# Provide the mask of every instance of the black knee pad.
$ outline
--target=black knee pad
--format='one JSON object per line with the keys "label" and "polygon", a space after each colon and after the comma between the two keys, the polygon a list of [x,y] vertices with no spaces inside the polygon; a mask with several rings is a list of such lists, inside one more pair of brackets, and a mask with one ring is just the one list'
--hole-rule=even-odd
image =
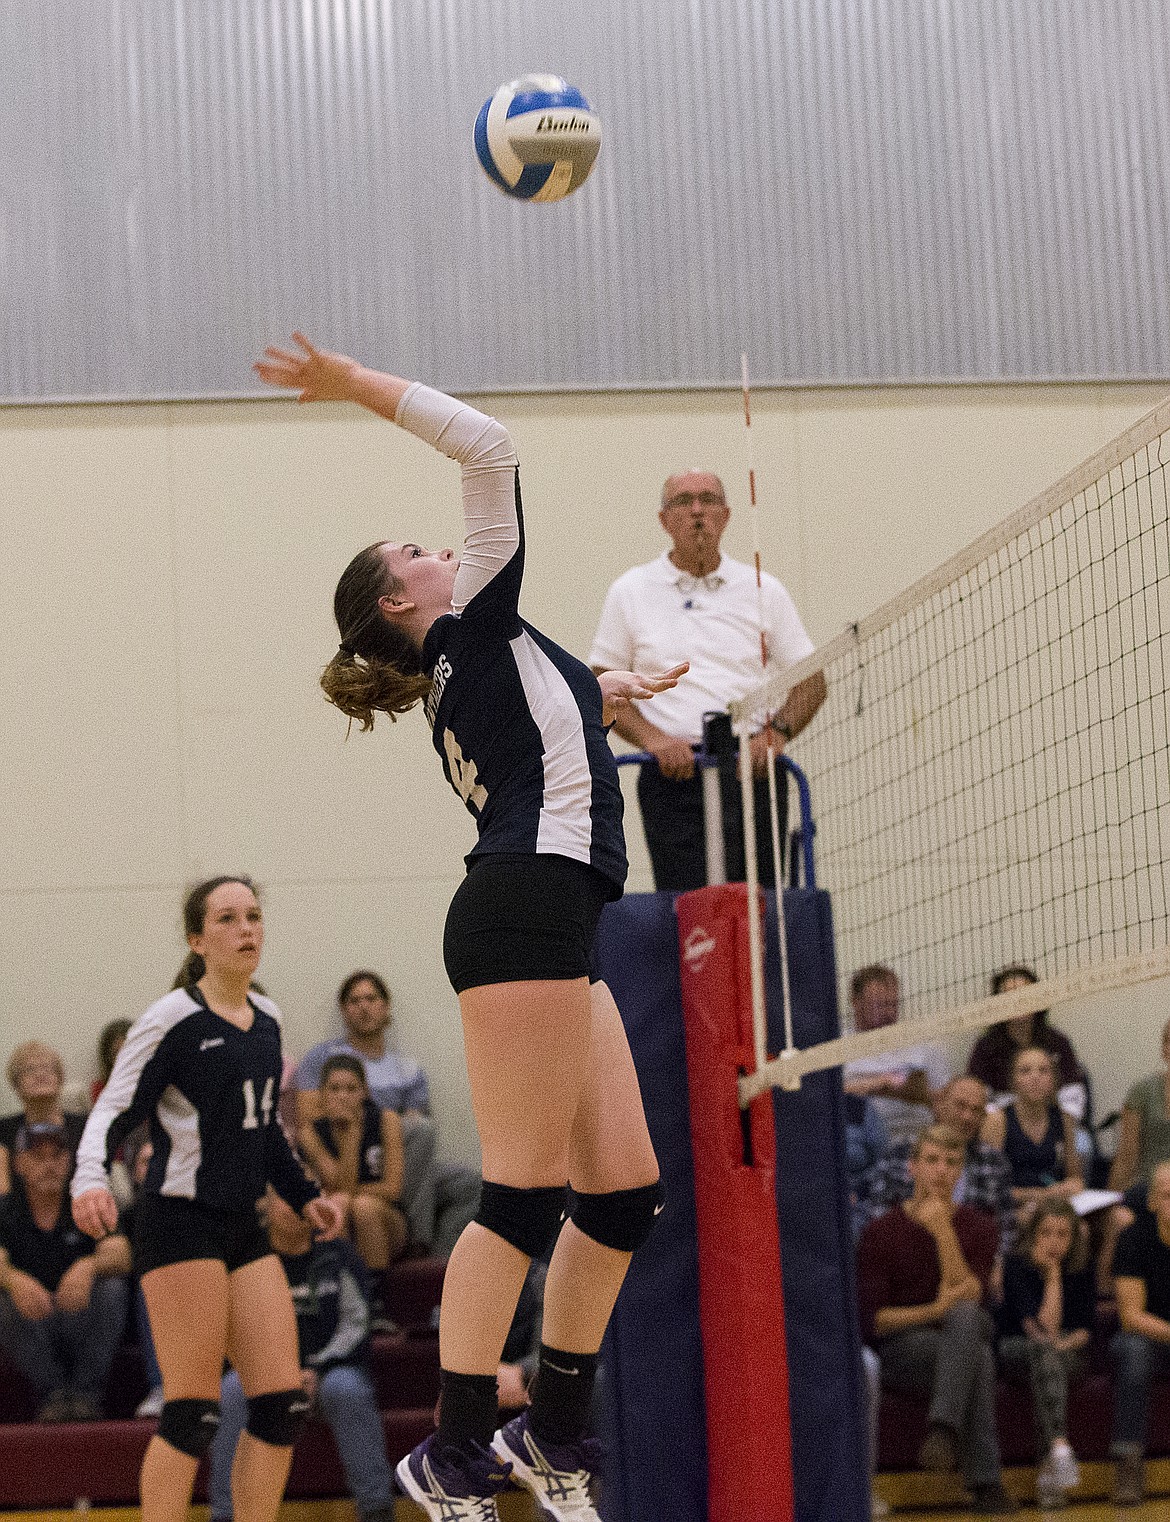
{"label": "black knee pad", "polygon": [[566,1210],[566,1187],[521,1189],[485,1180],[482,1185],[479,1208],[475,1217],[475,1221],[530,1257],[540,1257],[558,1228]]}
{"label": "black knee pad", "polygon": [[665,1205],[665,1192],[660,1179],[654,1184],[634,1189],[604,1193],[579,1193],[573,1190],[570,1218],[578,1230],[603,1246],[622,1252],[633,1252],[644,1242]]}
{"label": "black knee pad", "polygon": [[192,1398],[169,1400],[162,1407],[157,1434],[175,1449],[195,1459],[201,1459],[213,1444],[220,1422],[220,1407],[218,1401]]}
{"label": "black knee pad", "polygon": [[300,1388],[257,1395],[247,1400],[248,1414],[246,1430],[252,1437],[276,1447],[293,1447],[312,1403]]}

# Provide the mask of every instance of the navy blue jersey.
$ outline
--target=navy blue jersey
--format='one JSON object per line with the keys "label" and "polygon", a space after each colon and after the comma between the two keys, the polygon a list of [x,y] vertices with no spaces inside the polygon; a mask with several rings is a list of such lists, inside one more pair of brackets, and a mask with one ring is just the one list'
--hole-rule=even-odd
{"label": "navy blue jersey", "polygon": [[277,1113],[282,1066],[280,1012],[273,1002],[257,994],[248,995],[254,1021],[246,1032],[209,1010],[197,989],[181,989],[155,1002],[134,1024],[86,1124],[71,1188],[73,1196],[93,1187],[108,1187],[108,1168],[124,1137],[144,1120],[148,1122],[153,1151],[144,1186],[145,1192],[192,1200],[222,1211],[252,1211],[269,1183],[298,1211],[320,1193],[294,1154]]}
{"label": "navy blue jersey", "polygon": [[518,540],[510,558],[474,594],[460,613],[443,616],[428,630],[422,658],[435,683],[425,709],[446,776],[477,820],[478,840],[470,856],[486,853],[545,853],[561,855],[593,866],[612,882],[618,897],[628,871],[622,822],[623,799],[603,724],[601,691],[593,671],[518,616],[518,601],[525,562],[519,472],[514,470],[510,519]]}

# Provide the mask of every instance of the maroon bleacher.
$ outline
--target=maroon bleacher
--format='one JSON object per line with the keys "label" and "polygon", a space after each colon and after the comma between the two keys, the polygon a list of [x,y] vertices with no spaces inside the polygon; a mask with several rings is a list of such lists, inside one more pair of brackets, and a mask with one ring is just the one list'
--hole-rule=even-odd
{"label": "maroon bleacher", "polygon": [[[136,1347],[123,1347],[111,1372],[106,1401],[109,1421],[46,1425],[35,1423],[33,1394],[21,1378],[0,1361],[0,1509],[69,1507],[83,1497],[95,1505],[133,1503],[137,1497],[139,1465],[157,1423],[131,1417],[147,1388]],[[418,1258],[394,1265],[386,1277],[386,1309],[405,1330],[399,1335],[374,1337],[372,1353],[373,1376],[383,1414],[388,1454],[392,1465],[432,1429],[439,1384],[438,1339],[430,1324],[442,1290],[443,1261]],[[289,1498],[309,1499],[344,1495],[346,1485],[327,1424],[311,1420],[297,1445],[288,1490]],[[201,1472],[196,1495],[204,1497],[204,1477]]]}

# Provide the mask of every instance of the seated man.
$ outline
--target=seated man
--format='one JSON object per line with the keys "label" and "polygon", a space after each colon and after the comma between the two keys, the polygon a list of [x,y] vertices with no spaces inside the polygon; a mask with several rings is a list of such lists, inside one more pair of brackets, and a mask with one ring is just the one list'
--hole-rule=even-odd
{"label": "seated man", "polygon": [[1008,1514],[1017,1509],[1003,1487],[995,1423],[996,1368],[992,1349],[992,1320],[982,1308],[996,1254],[997,1232],[993,1218],[953,1199],[962,1168],[964,1139],[947,1127],[932,1125],[918,1137],[910,1165],[915,1193],[864,1228],[858,1249],[858,1288],[863,1340],[878,1351],[883,1386],[929,1399],[928,1432],[918,1458],[923,1468],[944,1471],[959,1466],[973,1497],[972,1510],[979,1515]]}
{"label": "seated man", "polygon": [[75,1155],[85,1124],[85,1115],[63,1111],[64,1070],[61,1055],[42,1042],[33,1040],[18,1045],[12,1052],[7,1068],[7,1079],[21,1103],[21,1110],[0,1118],[0,1195],[7,1194],[10,1187],[12,1148],[21,1125],[51,1124],[62,1128],[67,1138],[71,1157]]}
{"label": "seated man", "polygon": [[[359,1522],[394,1522],[394,1499],[381,1418],[369,1367],[370,1313],[367,1274],[351,1246],[343,1239],[314,1243],[312,1228],[269,1188],[266,1198],[269,1236],[273,1250],[281,1257],[291,1289],[297,1322],[303,1389],[309,1401],[320,1408],[332,1431],[349,1490],[357,1504]],[[221,1388],[220,1424],[210,1455],[209,1494],[213,1522],[225,1522],[233,1517],[231,1471],[237,1444],[247,1421],[247,1401],[235,1371],[225,1374]]]}
{"label": "seated man", "polygon": [[[1012,1196],[1010,1167],[1003,1153],[980,1140],[980,1133],[989,1097],[985,1084],[969,1075],[952,1079],[935,1097],[933,1108],[935,1122],[957,1131],[966,1146],[954,1200],[993,1215],[998,1223],[1000,1251],[1010,1250],[1015,1234],[1015,1206]],[[860,1197],[869,1219],[912,1197],[914,1187],[911,1166],[914,1142],[901,1142],[891,1147],[870,1171],[863,1184]]]}
{"label": "seated man", "polygon": [[[931,1121],[930,1104],[951,1076],[950,1063],[941,1048],[931,1043],[902,1046],[885,1054],[855,1059],[845,1066],[843,1076],[846,1093],[872,1099],[893,1144],[910,1141]],[[886,965],[873,964],[857,970],[851,979],[850,995],[855,1031],[865,1032],[896,1024],[899,1015],[900,987],[896,973]]]}
{"label": "seated man", "polygon": [[338,1005],[347,1031],[344,1037],[327,1040],[312,1048],[298,1065],[293,1081],[297,1098],[297,1131],[302,1150],[321,1111],[319,1091],[324,1061],[338,1051],[357,1056],[364,1065],[370,1097],[379,1108],[396,1112],[401,1117],[404,1169],[401,1201],[414,1247],[446,1258],[478,1207],[480,1182],[478,1174],[467,1166],[441,1162],[437,1156],[437,1132],[430,1112],[429,1089],[426,1074],[417,1062],[394,1051],[385,1039],[391,1022],[390,992],[381,977],[370,971],[358,971],[347,977],[338,993]]}
{"label": "seated man", "polygon": [[13,1144],[13,1189],[0,1205],[0,1350],[32,1385],[39,1402],[38,1420],[52,1422],[97,1419],[108,1372],[122,1337],[127,1314],[130,1247],[125,1235],[113,1234],[96,1243],[73,1224],[67,1187],[74,1160],[64,1128],[49,1124],[36,1124],[19,1129]]}
{"label": "seated man", "polygon": [[1119,1236],[1114,1263],[1115,1289],[1120,1326],[1112,1347],[1115,1368],[1113,1454],[1116,1463],[1113,1496],[1114,1505],[1139,1505],[1144,1495],[1144,1458],[1150,1386],[1154,1378],[1170,1376],[1170,1161],[1154,1167],[1149,1190],[1150,1214],[1143,1213]]}

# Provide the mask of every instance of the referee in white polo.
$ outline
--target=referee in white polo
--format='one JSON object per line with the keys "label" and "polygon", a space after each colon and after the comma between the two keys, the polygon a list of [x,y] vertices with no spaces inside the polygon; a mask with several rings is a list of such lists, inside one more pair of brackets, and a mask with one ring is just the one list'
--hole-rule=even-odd
{"label": "referee in white polo", "polygon": [[[690,469],[665,480],[658,517],[673,546],[656,559],[625,572],[608,591],[588,661],[596,673],[611,669],[660,670],[687,659],[691,669],[673,690],[654,697],[653,722],[634,702],[621,707],[615,728],[624,739],[656,760],[641,767],[637,792],[657,890],[683,891],[706,884],[702,791],[692,749],[702,740],[704,714],[721,710],[762,681],[759,618],[754,568],[721,554],[720,540],[731,515],[721,479],[708,471]],[[775,883],[768,819],[766,765],[769,725],[774,750],[779,751],[807,725],[825,699],[824,674],[817,673],[794,686],[779,711],[759,716],[761,727],[751,740],[756,786],[757,851],[761,884]],[[762,599],[769,672],[786,670],[815,649],[789,594],[777,578],[764,573]],[[732,772],[723,776],[723,809],[728,881],[743,880],[745,873],[741,806]]]}

